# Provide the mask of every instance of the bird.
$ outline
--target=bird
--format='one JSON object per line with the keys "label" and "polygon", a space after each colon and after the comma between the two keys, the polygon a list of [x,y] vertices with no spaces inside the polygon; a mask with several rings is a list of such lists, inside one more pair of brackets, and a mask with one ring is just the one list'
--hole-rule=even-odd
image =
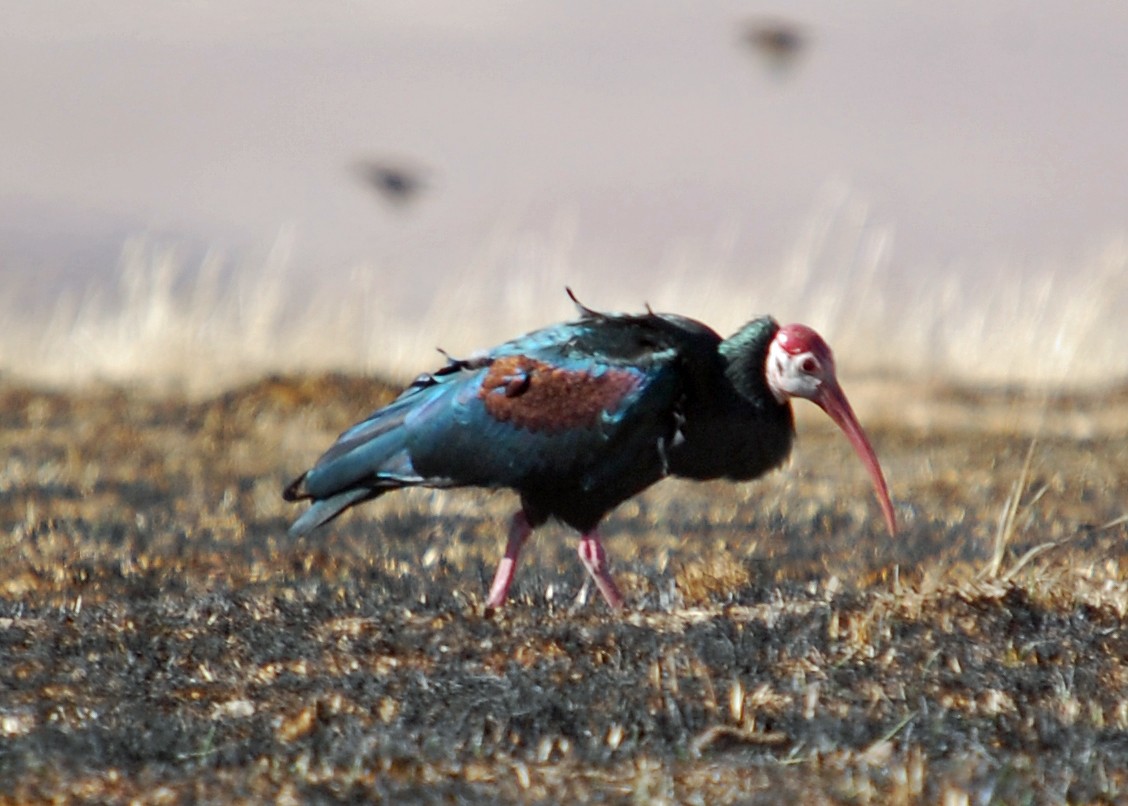
{"label": "bird", "polygon": [[580,533],[578,557],[609,607],[620,611],[626,602],[611,573],[599,529],[600,521],[616,506],[665,478],[750,480],[780,466],[791,453],[795,432],[791,399],[807,399],[822,408],[843,431],[868,470],[891,537],[896,535],[896,520],[885,477],[870,442],[839,384],[832,350],[818,333],[804,324],[780,325],[772,316],[757,316],[726,339],[700,321],[670,313],[604,313],[585,307],[568,288],[579,318],[540,329],[461,360],[448,355],[444,367],[418,376],[395,400],[343,432],[313,466],[283,489],[285,500],[313,502],[290,527],[290,536],[304,536],[355,505],[404,487],[452,488],[457,487],[511,488],[521,501],[509,524],[507,543],[485,601],[488,610],[505,604],[523,545],[534,529],[553,517]]}
{"label": "bird", "polygon": [[786,74],[794,67],[809,44],[809,37],[803,27],[787,20],[768,18],[759,18],[744,24],[742,35],[743,42],[755,52],[772,72],[778,75]]}
{"label": "bird", "polygon": [[397,206],[403,206],[413,201],[426,186],[420,169],[409,165],[402,161],[396,162],[384,160],[360,160],[353,164],[353,170],[358,178],[378,193],[390,204]]}

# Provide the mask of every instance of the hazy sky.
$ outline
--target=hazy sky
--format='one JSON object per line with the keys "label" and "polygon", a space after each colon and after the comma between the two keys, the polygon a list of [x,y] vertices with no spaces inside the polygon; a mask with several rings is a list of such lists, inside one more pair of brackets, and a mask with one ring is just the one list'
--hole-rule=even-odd
{"label": "hazy sky", "polygon": [[[324,268],[369,259],[394,268],[401,281],[442,276],[499,231],[567,232],[573,260],[644,269],[672,251],[726,243],[736,261],[779,258],[830,187],[846,187],[895,238],[896,261],[908,267],[997,259],[1019,263],[1049,254],[1065,259],[1128,229],[1128,4],[1120,2],[1037,4],[1000,0],[932,4],[819,0],[786,4],[618,2],[297,2],[293,0],[71,0],[0,0],[0,271],[12,273],[40,258],[71,263],[110,261],[122,237],[133,232],[166,232],[204,245],[266,243],[282,227],[291,228],[305,258]],[[348,173],[350,162],[365,157],[402,157],[427,168],[428,191],[407,209],[392,210]],[[748,18],[776,12],[803,25],[811,46],[792,73],[773,72],[739,41]]]}

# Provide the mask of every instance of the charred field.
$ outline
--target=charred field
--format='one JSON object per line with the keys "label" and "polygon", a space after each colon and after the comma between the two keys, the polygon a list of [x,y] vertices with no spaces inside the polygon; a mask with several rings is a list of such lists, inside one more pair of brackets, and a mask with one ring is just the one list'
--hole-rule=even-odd
{"label": "charred field", "polygon": [[0,801],[284,802],[389,799],[412,802],[581,801],[877,803],[1110,802],[1128,793],[1128,509],[1128,389],[1052,395],[902,385],[888,380],[847,386],[889,477],[903,532],[888,538],[863,469],[831,424],[801,412],[797,450],[785,470],[745,485],[664,483],[614,512],[605,525],[608,553],[632,609],[616,617],[597,598],[576,602],[583,578],[572,534],[550,526],[529,541],[508,608],[491,614],[482,605],[514,499],[507,493],[415,491],[384,498],[299,541],[284,534],[296,511],[278,493],[337,433],[393,394],[384,384],[345,375],[267,379],[206,400],[96,386],[62,392],[0,381]]}

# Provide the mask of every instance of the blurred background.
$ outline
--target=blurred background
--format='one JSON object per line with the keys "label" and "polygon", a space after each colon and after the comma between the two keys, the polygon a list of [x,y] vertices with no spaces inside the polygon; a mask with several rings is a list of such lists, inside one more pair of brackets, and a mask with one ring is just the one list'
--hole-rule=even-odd
{"label": "blurred background", "polygon": [[1017,0],[979,0],[926,6],[881,0],[858,5],[819,0],[772,6],[750,3],[491,3],[451,1],[312,3],[291,0],[27,2],[0,0],[6,23],[0,33],[0,366],[2,375],[66,384],[98,379],[209,390],[266,372],[340,369],[408,376],[437,362],[436,345],[460,355],[573,314],[564,285],[595,309],[640,310],[644,303],[700,318],[726,333],[760,312],[816,326],[836,349],[842,375],[879,374],[986,384],[1094,386],[1128,379],[1128,81],[1128,4],[1103,2],[1032,7]]}

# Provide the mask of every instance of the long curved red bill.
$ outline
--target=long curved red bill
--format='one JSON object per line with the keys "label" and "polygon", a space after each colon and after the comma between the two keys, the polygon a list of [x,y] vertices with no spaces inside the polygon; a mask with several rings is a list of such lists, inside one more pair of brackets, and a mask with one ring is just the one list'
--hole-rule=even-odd
{"label": "long curved red bill", "polygon": [[833,380],[824,380],[812,401],[821,407],[844,432],[869,472],[891,536],[896,537],[896,519],[885,478],[875,453],[840,386]]}

